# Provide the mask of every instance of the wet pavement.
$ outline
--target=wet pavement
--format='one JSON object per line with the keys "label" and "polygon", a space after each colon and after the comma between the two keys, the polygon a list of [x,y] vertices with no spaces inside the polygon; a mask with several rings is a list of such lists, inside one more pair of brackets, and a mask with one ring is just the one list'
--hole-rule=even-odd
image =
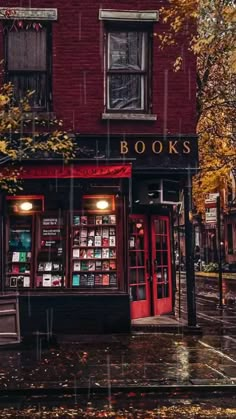
{"label": "wet pavement", "polygon": [[[179,294],[181,303],[179,311],[177,298],[176,318],[169,316],[161,321],[165,325],[175,320],[175,333],[143,333],[137,330],[130,335],[112,335],[56,337],[57,339],[49,344],[45,336],[38,336],[34,344],[17,346],[11,349],[0,348],[0,417],[44,418],[53,417],[79,417],[83,418],[96,417],[135,418],[171,418],[176,419],[189,418],[236,418],[236,306],[233,298],[227,301],[227,306],[223,310],[218,308],[218,291],[216,278],[196,279],[197,301],[197,321],[202,330],[202,335],[185,335],[181,327],[187,320],[185,278],[182,274]],[[231,282],[227,292],[233,294],[235,284]],[[14,410],[9,410],[9,405],[14,405]],[[4,411],[4,403],[7,407]]]}

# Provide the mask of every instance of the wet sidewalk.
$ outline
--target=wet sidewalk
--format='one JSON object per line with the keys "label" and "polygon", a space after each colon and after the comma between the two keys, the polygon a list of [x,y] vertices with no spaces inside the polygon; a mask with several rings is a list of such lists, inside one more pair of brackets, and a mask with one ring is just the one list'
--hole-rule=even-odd
{"label": "wet sidewalk", "polygon": [[90,392],[94,389],[107,389],[108,385],[112,389],[127,388],[131,391],[135,388],[170,388],[216,386],[236,386],[236,339],[217,336],[185,336],[181,334],[135,334],[122,336],[101,335],[97,336],[79,336],[66,340],[61,338],[56,345],[46,348],[43,339],[39,338],[35,344],[28,348],[0,349],[0,390],[56,389],[64,389],[75,388]]}

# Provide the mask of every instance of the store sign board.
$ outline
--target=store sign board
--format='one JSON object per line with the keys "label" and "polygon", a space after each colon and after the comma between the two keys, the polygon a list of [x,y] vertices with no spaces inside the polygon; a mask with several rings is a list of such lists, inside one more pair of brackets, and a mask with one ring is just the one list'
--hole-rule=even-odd
{"label": "store sign board", "polygon": [[216,206],[217,198],[219,197],[219,193],[210,193],[208,194],[207,195],[205,201],[205,205],[215,203]]}
{"label": "store sign board", "polygon": [[206,223],[215,224],[217,221],[217,209],[215,208],[209,208],[207,209],[206,210],[205,217],[205,221]]}

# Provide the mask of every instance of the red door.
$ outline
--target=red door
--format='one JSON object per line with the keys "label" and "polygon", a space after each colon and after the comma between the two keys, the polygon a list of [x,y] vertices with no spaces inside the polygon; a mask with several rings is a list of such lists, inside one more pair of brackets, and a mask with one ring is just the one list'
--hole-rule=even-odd
{"label": "red door", "polygon": [[132,319],[150,316],[151,315],[150,292],[150,275],[149,268],[150,264],[149,260],[148,229],[147,220],[145,216],[141,215],[131,215],[129,222],[129,289],[131,305],[131,317]]}
{"label": "red door", "polygon": [[154,315],[158,315],[171,312],[172,310],[172,289],[171,266],[170,232],[169,217],[167,216],[152,216],[151,219],[152,241],[151,245],[152,249],[151,251],[152,257],[152,280],[153,302],[153,307]]}
{"label": "red door", "polygon": [[155,315],[163,314],[172,311],[172,293],[171,270],[170,235],[169,217],[165,216],[151,216],[151,218],[144,215],[131,215],[129,223],[129,289],[131,305],[131,318],[133,319]]}

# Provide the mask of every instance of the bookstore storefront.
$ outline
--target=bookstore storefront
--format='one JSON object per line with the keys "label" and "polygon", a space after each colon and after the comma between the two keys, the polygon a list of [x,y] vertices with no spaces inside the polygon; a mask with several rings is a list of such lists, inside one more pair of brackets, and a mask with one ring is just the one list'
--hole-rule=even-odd
{"label": "bookstore storefront", "polygon": [[[172,174],[171,170],[163,172],[163,167],[157,168],[153,158],[159,157],[155,153],[144,155],[138,152],[133,160],[131,155],[119,157],[119,162],[105,159],[84,162],[77,161],[65,166],[54,161],[49,164],[41,163],[27,163],[22,174],[24,185],[22,194],[6,197],[4,209],[4,258],[6,262],[1,274],[2,291],[19,291],[21,335],[26,335],[38,331],[50,333],[105,333],[128,332],[130,328],[130,319],[170,313],[173,309],[175,285],[173,259],[172,218],[172,206],[179,198],[179,193],[185,179],[185,173]],[[120,145],[115,150],[115,156],[122,152],[126,152],[129,143],[123,140],[115,143]],[[140,140],[137,150],[142,150],[144,142]],[[181,153],[178,160],[181,164],[185,161]],[[185,143],[183,150],[188,151],[187,143]],[[153,164],[147,166],[146,159]],[[146,143],[154,144],[149,138]]]}

